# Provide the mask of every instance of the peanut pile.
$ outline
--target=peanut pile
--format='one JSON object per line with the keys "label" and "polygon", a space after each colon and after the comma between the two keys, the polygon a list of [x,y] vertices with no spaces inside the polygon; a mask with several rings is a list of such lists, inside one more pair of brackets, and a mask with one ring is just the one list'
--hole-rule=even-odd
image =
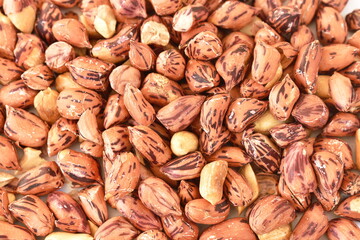
{"label": "peanut pile", "polygon": [[[257,240],[316,240],[325,235],[331,240],[360,240],[360,229],[354,221],[360,221],[360,171],[360,106],[360,8],[343,17],[341,13],[348,0],[38,0],[0,0],[0,170],[0,239],[33,240],[44,236],[46,240]],[[343,137],[355,138],[357,155],[353,156],[350,146]],[[108,207],[116,208],[118,216],[110,217]],[[313,20],[316,24],[316,37],[308,26]],[[237,210],[237,216],[228,218],[232,207]],[[297,224],[292,224],[297,215],[303,215]],[[65,183],[71,185],[71,190],[62,189]],[[336,219],[329,218],[327,212],[335,213]]]}

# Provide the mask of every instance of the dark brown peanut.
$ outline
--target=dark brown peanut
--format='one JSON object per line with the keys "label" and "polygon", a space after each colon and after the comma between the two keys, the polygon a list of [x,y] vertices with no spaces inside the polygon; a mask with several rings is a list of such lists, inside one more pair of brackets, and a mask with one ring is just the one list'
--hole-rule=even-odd
{"label": "dark brown peanut", "polygon": [[302,94],[294,107],[292,112],[292,116],[298,121],[306,127],[311,129],[315,129],[322,128],[326,123],[329,117],[329,111],[327,107],[323,101],[319,97],[315,95],[306,94]]}
{"label": "dark brown peanut", "polygon": [[169,130],[175,132],[181,131],[187,128],[193,121],[200,112],[202,103],[204,102],[205,98],[204,96],[183,96],[176,99],[165,106],[158,111],[156,116],[159,121]]}
{"label": "dark brown peanut", "polygon": [[136,240],[166,240],[168,239],[165,233],[162,232],[158,230],[148,230],[137,236]]}
{"label": "dark brown peanut", "polygon": [[174,180],[183,180],[192,179],[196,178],[200,176],[200,173],[206,162],[204,158],[200,152],[196,151],[196,152],[188,154],[170,161],[161,167],[161,171],[171,179]]}
{"label": "dark brown peanut", "polygon": [[224,119],[227,110],[230,103],[230,98],[229,94],[217,94],[212,96],[205,100],[202,106],[200,116],[200,122],[202,130],[211,138],[217,137],[221,132]]}
{"label": "dark brown peanut", "polygon": [[46,236],[54,230],[54,223],[55,219],[49,208],[46,205],[40,198],[34,195],[27,195],[9,204],[9,209],[15,218],[24,223],[28,228],[31,232],[37,236]]}
{"label": "dark brown peanut", "polygon": [[78,193],[79,201],[79,202],[88,218],[98,226],[102,225],[108,218],[108,212],[105,200],[104,199],[104,190],[102,186],[98,185],[92,185],[88,187],[83,189]]}
{"label": "dark brown peanut", "polygon": [[18,143],[18,144],[30,147],[39,147],[43,146],[46,142],[47,137],[49,129],[48,125],[43,121],[35,115],[22,109],[17,108],[13,108],[9,106],[6,106],[6,121],[4,127],[4,133],[12,140]]}
{"label": "dark brown peanut", "polygon": [[21,226],[11,224],[4,221],[0,221],[0,227],[2,230],[2,237],[3,235],[5,239],[9,239],[26,240],[35,240],[35,238],[33,234],[26,228]]}
{"label": "dark brown peanut", "polygon": [[171,157],[172,152],[169,146],[155,131],[148,127],[144,126],[137,126],[133,127],[129,127],[129,138],[131,143],[150,163],[154,165],[162,165],[169,161]]}
{"label": "dark brown peanut", "polygon": [[124,97],[118,94],[112,94],[108,99],[104,112],[104,127],[107,129],[115,125],[122,123],[130,117],[129,113],[126,108],[124,102]]}
{"label": "dark brown peanut", "polygon": [[352,239],[357,237],[355,236],[359,236],[360,232],[359,228],[355,223],[350,220],[343,218],[336,218],[338,219],[334,219],[329,222],[329,226],[327,232],[327,237],[331,240]]}
{"label": "dark brown peanut", "polygon": [[177,216],[172,214],[161,218],[161,219],[166,235],[172,239],[177,240],[194,240],[198,239],[199,231],[199,229],[197,225],[184,216]]}
{"label": "dark brown peanut", "polygon": [[134,41],[130,41],[129,59],[132,66],[133,66],[141,71],[148,71],[154,68],[155,67],[156,57],[157,57],[153,50],[146,44],[139,42]]}
{"label": "dark brown peanut", "polygon": [[11,82],[10,83],[4,86],[0,89],[0,101],[3,105],[7,105],[16,108],[26,108],[34,104],[34,99],[36,95],[38,92],[28,87],[23,80],[19,80]]}
{"label": "dark brown peanut", "polygon": [[353,114],[349,113],[343,113],[339,112],[332,117],[328,123],[324,128],[322,132],[322,135],[330,137],[332,137],[354,136],[354,135],[356,131],[360,126],[360,122],[357,116]]}
{"label": "dark brown peanut", "polygon": [[316,82],[318,77],[319,65],[321,58],[322,54],[322,50],[319,42],[320,41],[316,40],[303,46],[300,50],[294,66],[294,74],[297,84],[301,86],[306,92],[311,94],[315,93],[317,89],[316,86]]}
{"label": "dark brown peanut", "polygon": [[35,90],[44,90],[49,87],[55,79],[55,77],[53,73],[49,68],[49,67],[43,64],[42,65],[38,65],[30,68],[21,75],[21,78],[28,87]]}
{"label": "dark brown peanut", "polygon": [[2,153],[0,156],[0,168],[2,169],[13,170],[17,170],[21,168],[18,161],[18,157],[16,149],[12,142],[7,138],[2,136],[0,136],[0,152]]}
{"label": "dark brown peanut", "polygon": [[268,22],[280,35],[289,40],[292,34],[296,31],[297,31],[298,27],[300,24],[300,13],[298,9],[296,8],[284,6],[281,6],[276,8],[269,12]]}
{"label": "dark brown peanut", "polygon": [[198,60],[211,60],[218,57],[223,53],[221,40],[219,38],[216,34],[210,31],[205,31],[199,33],[192,38],[187,44],[186,48],[184,50],[185,54],[190,58]]}
{"label": "dark brown peanut", "polygon": [[48,67],[52,70],[57,73],[63,73],[67,71],[66,63],[74,59],[75,57],[75,52],[73,47],[67,43],[63,42],[59,41],[61,42],[56,42],[52,44],[46,49],[45,54],[45,62]]}
{"label": "dark brown peanut", "polygon": [[317,34],[319,41],[324,45],[335,43],[344,43],[346,39],[348,31],[347,25],[345,19],[341,16],[339,11],[331,7],[325,6],[320,6],[317,12],[316,20],[316,24]]}
{"label": "dark brown peanut", "polygon": [[271,90],[271,88],[266,88],[265,86],[260,84],[255,81],[250,77],[249,77],[240,83],[240,96],[244,98],[250,98],[263,99],[268,97]]}
{"label": "dark brown peanut", "polygon": [[152,104],[160,106],[164,106],[183,95],[183,90],[181,86],[177,82],[173,81],[162,75],[157,73],[150,73],[145,77],[141,91],[146,100],[147,100]]}
{"label": "dark brown peanut", "polygon": [[[314,41],[314,36],[310,28],[305,25],[300,25],[297,31],[293,33],[290,40],[291,44],[295,49],[300,51],[302,47]],[[310,2],[307,0],[306,0],[306,1]],[[302,1],[304,0],[299,0]],[[320,0],[316,0],[318,1]]]}
{"label": "dark brown peanut", "polygon": [[116,156],[112,162],[110,168],[106,168],[105,185],[105,200],[107,200],[111,197],[115,197],[115,199],[120,199],[130,193],[135,189],[138,184],[140,177],[140,164],[138,158],[130,152],[123,152]]}
{"label": "dark brown peanut", "polygon": [[241,174],[230,168],[229,167],[228,171],[224,184],[224,191],[230,202],[235,206],[247,206],[251,201],[253,197],[253,192],[251,188],[245,179]]}
{"label": "dark brown peanut", "polygon": [[291,7],[295,7],[299,9],[301,14],[300,17],[300,22],[307,25],[310,24],[310,23],[314,17],[319,4],[322,1],[320,0],[291,0],[289,4],[287,4]]}
{"label": "dark brown peanut", "polygon": [[307,211],[304,214],[291,235],[290,240],[300,240],[305,238],[310,240],[314,240],[318,239],[326,232],[328,225],[328,219],[322,207],[319,203],[314,203],[313,205],[309,207]]}
{"label": "dark brown peanut", "polygon": [[183,56],[182,56],[180,52],[174,49],[170,49],[164,51],[159,54],[156,60],[156,71],[161,74],[171,79],[172,80],[177,81],[181,80],[184,76],[186,62]]}
{"label": "dark brown peanut", "polygon": [[249,217],[249,223],[251,228],[254,232],[258,234],[262,234],[267,233],[283,225],[291,223],[295,219],[296,215],[295,210],[288,201],[279,196],[271,195],[263,198],[256,202],[254,206],[251,210]]}
{"label": "dark brown peanut", "polygon": [[191,4],[184,7],[179,10],[174,14],[173,21],[173,28],[175,31],[182,32],[186,32],[190,30],[193,26],[199,22],[206,20],[208,16],[208,9],[201,4],[197,3],[198,4]]}
{"label": "dark brown peanut", "polygon": [[201,197],[198,186],[195,184],[189,181],[181,180],[178,189],[178,194],[180,198],[181,204],[184,205],[190,201],[192,200],[201,198]]}
{"label": "dark brown peanut", "polygon": [[139,231],[123,217],[119,216],[111,218],[101,225],[95,233],[94,238],[96,240],[117,239],[119,239],[119,237],[124,240],[134,240],[139,233]]}
{"label": "dark brown peanut", "polygon": [[240,167],[244,166],[252,161],[251,157],[242,149],[238,147],[232,146],[224,146],[208,157],[205,159],[209,162],[211,162],[219,160],[223,160],[228,162],[228,166],[231,167]]}
{"label": "dark brown peanut", "polygon": [[60,229],[66,232],[75,232],[86,233],[90,234],[90,228],[84,212],[81,207],[69,194],[60,191],[56,191],[49,194],[47,198],[47,204],[50,209],[54,214],[56,219],[55,222],[55,226]]}
{"label": "dark brown peanut", "polygon": [[130,84],[127,84],[125,88],[124,95],[124,104],[131,117],[139,124],[147,126],[151,125],[155,120],[155,111],[152,105],[147,101],[143,95],[140,90],[134,87]]}
{"label": "dark brown peanut", "polygon": [[304,127],[300,124],[294,123],[290,123],[292,124],[281,124],[274,127],[269,130],[271,136],[278,146],[283,148],[286,147],[292,143],[296,142],[300,140],[301,140],[307,136],[307,133]]}
{"label": "dark brown peanut", "polygon": [[294,143],[288,147],[282,161],[282,167],[281,171],[286,185],[289,189],[294,195],[307,195],[312,192],[314,192],[317,186],[317,182],[315,173],[312,167],[310,160],[311,152],[308,151],[305,141],[300,141]]}
{"label": "dark brown peanut", "polygon": [[0,35],[0,39],[2,39],[1,43],[0,44],[0,57],[1,57],[12,60],[14,59],[14,54],[13,52],[15,47],[16,41],[16,30],[14,26],[12,24],[9,18],[1,13],[0,14],[0,30],[1,28]]}
{"label": "dark brown peanut", "polygon": [[149,177],[141,182],[138,188],[139,197],[145,206],[159,216],[162,217],[172,214],[177,216],[181,216],[180,199],[176,193],[169,185],[159,178]]}
{"label": "dark brown peanut", "polygon": [[68,43],[76,47],[83,48],[91,48],[92,46],[89,41],[87,32],[85,26],[79,21],[74,19],[70,19],[68,18],[69,19],[64,19],[58,20],[53,23],[52,30],[54,37],[59,41],[63,41]]}
{"label": "dark brown peanut", "polygon": [[60,151],[71,146],[72,143],[76,140],[78,133],[76,122],[76,121],[63,118],[59,118],[51,127],[48,133],[47,144],[47,152],[50,157],[55,155]]}
{"label": "dark brown peanut", "polygon": [[57,104],[58,110],[61,116],[68,119],[79,119],[83,112],[84,112],[88,109],[92,110],[94,114],[98,114],[100,112],[102,105],[102,100],[99,94],[94,91],[83,88],[71,88],[61,91],[57,100]]}
{"label": "dark brown peanut", "polygon": [[57,158],[57,162],[63,173],[66,178],[71,182],[74,187],[88,186],[92,184],[103,184],[99,170],[99,166],[96,160],[87,155],[86,154],[69,149],[65,149],[58,153]]}
{"label": "dark brown peanut", "polygon": [[260,133],[252,133],[251,129],[244,131],[242,142],[247,153],[254,161],[260,168],[266,172],[272,173],[276,173],[279,169],[280,163],[280,152],[276,145],[266,136]]}
{"label": "dark brown peanut", "polygon": [[346,194],[350,195],[354,195],[360,193],[360,175],[358,172],[354,171],[345,171],[341,187],[341,190]]}
{"label": "dark brown peanut", "polygon": [[215,65],[216,69],[220,76],[224,79],[226,90],[229,91],[243,80],[248,67],[250,61],[251,51],[247,45],[241,44],[236,44],[224,51],[222,55],[217,60]]}
{"label": "dark brown peanut", "polygon": [[322,47],[322,55],[319,67],[319,72],[321,73],[328,74],[328,75],[333,73],[334,71],[338,71],[348,66],[356,60],[360,53],[360,50],[357,48],[347,44],[333,44],[326,46]]}
{"label": "dark brown peanut", "polygon": [[351,12],[352,13],[347,14],[345,19],[347,23],[349,30],[354,31],[360,30],[360,10],[358,9],[355,10]]}
{"label": "dark brown peanut", "polygon": [[241,132],[248,126],[256,120],[267,110],[268,104],[267,102],[255,99],[249,98],[238,98],[230,104],[228,111],[226,115],[226,123],[229,130],[233,132]]}
{"label": "dark brown peanut", "polygon": [[15,60],[16,64],[20,67],[27,69],[28,69],[37,65],[44,63],[45,59],[45,47],[44,43],[40,40],[40,38],[35,35],[31,34],[19,33],[17,35],[18,40],[14,50]]}
{"label": "dark brown peanut", "polygon": [[252,67],[251,71],[252,79],[258,83],[264,85],[272,81],[275,77],[279,67],[281,67],[280,64],[281,56],[275,47],[268,45],[263,42],[257,42],[254,49],[254,58],[252,63]]}
{"label": "dark brown peanut", "polygon": [[0,221],[3,222],[1,221],[7,222],[13,224],[14,222],[14,220],[11,213],[8,208],[9,202],[8,192],[5,189],[1,188],[0,189]]}
{"label": "dark brown peanut", "polygon": [[32,194],[40,196],[45,195],[58,189],[62,187],[64,183],[64,179],[61,173],[60,169],[56,163],[52,161],[50,161],[42,164],[29,170],[22,175],[19,179],[18,185],[16,191],[18,193],[23,195]]}
{"label": "dark brown peanut", "polygon": [[0,57],[0,83],[4,85],[8,84],[13,81],[16,80],[20,79],[20,77],[24,70],[16,65],[13,61],[3,58]]}
{"label": "dark brown peanut", "polygon": [[321,138],[317,139],[314,145],[314,151],[327,151],[333,153],[338,156],[338,157],[344,164],[344,169],[351,169],[354,167],[354,163],[350,146],[344,140],[332,138]]}
{"label": "dark brown peanut", "polygon": [[337,215],[348,218],[358,221],[360,220],[359,202],[360,196],[358,193],[357,195],[355,195],[345,199],[346,200],[342,201],[334,212]]}
{"label": "dark brown peanut", "polygon": [[52,32],[52,27],[55,21],[59,20],[63,18],[63,15],[59,7],[55,5],[57,0],[55,0],[55,4],[53,2],[48,1],[44,1],[42,5],[40,6],[37,18],[35,24],[35,31],[46,43],[50,44],[56,41],[56,40]]}
{"label": "dark brown peanut", "polygon": [[224,127],[223,126],[222,130],[217,137],[210,137],[203,131],[201,132],[200,139],[200,147],[201,151],[203,154],[208,156],[212,154],[218,150],[225,144],[229,141],[231,136],[231,132],[227,129]]}
{"label": "dark brown peanut", "polygon": [[[253,231],[251,229],[246,219],[244,218],[236,217],[224,221],[208,228],[202,233],[199,239],[200,240],[220,239],[222,238],[236,240],[256,240],[257,238]],[[235,231],[237,236],[234,236]]]}
{"label": "dark brown peanut", "polygon": [[150,229],[157,230],[162,230],[161,220],[151,211],[144,205],[138,197],[127,195],[117,201],[116,205],[116,209],[125,217],[137,228],[143,231],[152,230]]}
{"label": "dark brown peanut", "polygon": [[109,160],[113,160],[116,156],[122,152],[126,152],[131,150],[132,146],[129,140],[129,132],[126,126],[114,126],[102,132],[102,136],[104,143],[104,153]]}
{"label": "dark brown peanut", "polygon": [[259,9],[255,8],[244,3],[239,1],[226,1],[209,16],[208,21],[219,27],[227,29],[233,29],[237,30],[242,28],[250,23],[257,14]]}
{"label": "dark brown peanut", "polygon": [[130,41],[133,40],[135,41],[138,37],[138,25],[134,24],[130,24],[121,29],[114,37],[107,39],[98,41],[94,46],[91,51],[93,56],[107,62],[116,63],[123,61],[128,57],[128,53],[130,48]]}

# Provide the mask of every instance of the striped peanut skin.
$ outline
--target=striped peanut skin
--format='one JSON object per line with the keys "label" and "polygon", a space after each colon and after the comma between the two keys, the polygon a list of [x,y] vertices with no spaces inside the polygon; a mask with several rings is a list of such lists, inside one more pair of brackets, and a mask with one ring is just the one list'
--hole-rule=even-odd
{"label": "striped peanut skin", "polygon": [[157,215],[161,217],[172,214],[180,217],[182,213],[180,205],[180,200],[178,196],[174,190],[165,182],[159,178],[153,177],[149,177],[141,182],[138,188],[138,193],[140,199],[146,207],[152,211]]}
{"label": "striped peanut skin", "polygon": [[77,125],[75,120],[71,120],[64,118],[59,118],[51,127],[48,134],[47,143],[47,152],[50,157],[56,155],[58,152],[67,148],[76,140],[78,133]]}
{"label": "striped peanut skin", "polygon": [[79,202],[81,206],[88,218],[98,226],[99,226],[103,223],[108,219],[108,211],[105,200],[104,199],[104,190],[102,186],[100,185],[91,185],[78,192]]}
{"label": "striped peanut skin", "polygon": [[320,2],[324,2],[325,1],[315,0],[291,0],[289,4],[290,7],[297,7],[300,11],[301,15],[300,16],[300,23],[303,24],[307,25],[311,22],[314,17],[318,6]]}
{"label": "striped peanut skin", "polygon": [[247,206],[251,201],[253,197],[253,192],[251,188],[245,179],[241,174],[230,168],[229,167],[228,171],[224,184],[224,191],[230,202],[235,206]]}
{"label": "striped peanut skin", "polygon": [[159,73],[172,80],[177,81],[181,80],[184,76],[185,69],[186,65],[186,62],[184,58],[179,51],[178,51],[174,49],[170,49],[164,51],[160,53],[159,54],[156,60],[156,71]]}
{"label": "striped peanut skin", "polygon": [[267,110],[268,104],[267,102],[255,99],[249,98],[238,98],[230,104],[229,108],[226,115],[226,123],[229,130],[233,132],[242,132],[246,127],[252,123],[257,119]]}
{"label": "striped peanut skin", "polygon": [[186,56],[193,59],[206,61],[204,60],[210,60],[214,59],[218,57],[223,53],[221,40],[219,38],[216,34],[210,31],[205,31],[199,33],[190,40],[184,50]]}
{"label": "striped peanut skin", "polygon": [[271,90],[271,88],[267,88],[253,80],[253,79],[249,77],[245,79],[240,83],[240,96],[244,98],[255,98],[260,100],[268,97]]}
{"label": "striped peanut skin", "polygon": [[296,8],[285,6],[280,6],[276,8],[275,8],[271,11],[269,13],[268,21],[270,25],[271,26],[282,36],[286,39],[290,39],[292,33],[296,31],[297,30],[300,23],[300,13],[298,9]]}
{"label": "striped peanut skin", "polygon": [[21,226],[11,224],[4,221],[0,221],[0,227],[2,230],[1,237],[2,235],[4,239],[12,239],[31,240],[35,240],[35,238],[33,234],[26,228]]}
{"label": "striped peanut skin", "polygon": [[200,152],[196,151],[196,152],[188,154],[184,156],[175,159],[168,162],[161,167],[161,171],[171,179],[174,180],[182,180],[193,179],[199,177],[202,169],[205,165],[206,162],[204,158]]}
{"label": "striped peanut skin", "polygon": [[66,63],[74,59],[75,57],[75,51],[73,47],[69,44],[65,42],[56,42],[52,44],[46,49],[45,54],[45,62],[48,67],[53,71],[57,73],[63,73],[68,71],[68,68],[66,67]]}
{"label": "striped peanut skin", "polygon": [[127,240],[133,240],[139,233],[139,231],[123,217],[118,216],[109,219],[105,223],[101,225],[95,233],[94,238],[96,240],[117,239],[122,238],[120,239]]}
{"label": "striped peanut skin", "polygon": [[79,148],[80,146],[80,151],[84,153],[89,155],[94,158],[101,158],[103,155],[104,146],[102,145],[97,144],[91,141],[86,140],[82,142],[81,141]]}
{"label": "striped peanut skin", "polygon": [[175,31],[182,32],[186,32],[190,30],[197,23],[203,21],[207,19],[209,13],[208,9],[201,4],[197,3],[193,3],[195,4],[190,4],[182,8],[178,11],[175,14],[173,18],[173,28]]}
{"label": "striped peanut skin", "polygon": [[32,194],[39,196],[42,196],[54,191],[62,187],[64,183],[64,179],[61,173],[60,169],[56,163],[51,160],[31,169],[23,174],[19,179],[18,185],[16,191],[18,193],[23,195]]}
{"label": "striped peanut skin", "polygon": [[151,125],[155,120],[155,111],[153,107],[145,98],[142,93],[139,89],[134,87],[130,84],[127,84],[125,88],[124,95],[124,104],[131,117],[139,124],[147,126]]}
{"label": "striped peanut skin", "polygon": [[11,60],[15,59],[14,58],[13,50],[14,50],[16,42],[16,30],[9,18],[1,13],[0,16],[0,30],[1,28],[0,34],[0,38],[4,40],[0,42],[0,56],[1,58],[5,58]]}
{"label": "striped peanut skin", "polygon": [[252,230],[257,234],[262,234],[267,233],[283,225],[291,223],[295,219],[296,215],[295,210],[288,201],[283,198],[279,196],[273,195],[264,197],[257,202],[255,204],[251,210],[249,217],[249,224]]}
{"label": "striped peanut skin", "polygon": [[187,128],[194,120],[200,112],[201,106],[205,99],[205,96],[182,96],[171,102],[162,108],[158,111],[156,116],[159,121],[169,130],[175,132],[181,131]]}
{"label": "striped peanut skin", "polygon": [[116,209],[125,217],[126,217],[129,222],[142,231],[155,230],[162,230],[161,222],[158,216],[157,216],[144,205],[139,198],[134,196],[128,195],[118,200],[116,204]]}
{"label": "striped peanut skin", "polygon": [[[297,50],[300,51],[302,47],[314,41],[315,40],[314,35],[309,27],[305,25],[300,25],[297,31],[292,34],[290,41],[291,45]],[[302,0],[293,0],[296,1],[304,1]],[[308,1],[308,2],[313,0],[305,0]],[[301,17],[305,15],[303,14],[302,14]],[[315,0],[318,1],[320,0]]]}
{"label": "striped peanut skin", "polygon": [[171,157],[172,152],[169,146],[155,131],[148,127],[139,125],[134,127],[129,127],[129,138],[132,145],[149,161],[154,165],[162,165],[169,161]]}
{"label": "striped peanut skin", "polygon": [[55,222],[55,226],[60,229],[66,232],[74,233],[78,232],[83,233],[90,233],[90,230],[86,216],[81,207],[69,194],[60,191],[56,191],[49,194],[47,198],[47,204],[50,209],[54,214],[56,219]]}
{"label": "striped peanut skin", "polygon": [[[180,35],[181,41],[180,39],[179,49],[182,49],[186,47],[191,39],[199,33],[201,32],[208,31],[218,34],[218,30],[216,26],[213,24],[209,22],[201,22],[197,24],[193,27],[193,28],[186,32],[181,32],[181,37]],[[171,27],[172,31],[174,31],[173,29],[172,29]],[[177,34],[178,32],[175,31]]]}
{"label": "striped peanut skin", "polygon": [[222,39],[223,46],[224,50],[225,50],[232,46],[236,44],[243,44],[247,45],[250,49],[253,49],[255,44],[254,41],[254,39],[246,34],[241,32],[231,32]]}
{"label": "striped peanut skin", "polygon": [[296,85],[292,80],[289,75],[286,75],[284,79],[280,82],[275,85],[271,90],[269,96],[269,107],[270,111],[275,118],[281,121],[287,120],[290,116],[293,108],[300,95],[299,89]]}
{"label": "striped peanut skin", "polygon": [[226,90],[229,91],[243,80],[249,64],[251,57],[251,52],[250,48],[246,45],[242,44],[235,44],[227,49],[218,59],[215,65],[216,69],[220,76],[224,79],[225,83]]}
{"label": "striped peanut skin", "polygon": [[238,1],[229,1],[231,2],[226,2],[220,6],[209,16],[208,21],[219,27],[227,29],[240,29],[250,23],[257,13],[259,9],[253,7],[242,2]]}
{"label": "striped peanut skin", "polygon": [[304,214],[291,235],[290,240],[299,240],[304,239],[315,240],[320,238],[326,231],[328,227],[328,218],[325,214],[324,210],[321,205],[320,203],[315,203],[311,206],[310,206]]}
{"label": "striped peanut skin", "polygon": [[77,123],[78,128],[79,132],[79,136],[83,138],[85,140],[90,141],[94,143],[99,145],[103,145],[103,141],[100,130],[98,124],[97,116],[94,114],[92,110],[88,109],[80,116],[80,118]]}
{"label": "striped peanut skin", "polygon": [[218,150],[225,144],[230,141],[231,136],[231,132],[223,126],[221,133],[216,137],[210,137],[203,131],[201,132],[200,139],[200,149],[202,153],[203,154],[207,156],[208,156],[214,153]]}
{"label": "striped peanut skin", "polygon": [[209,162],[210,162],[218,160],[223,160],[228,162],[228,166],[231,167],[240,167],[244,166],[252,161],[251,157],[242,149],[238,147],[234,146],[224,146],[205,159]]}
{"label": "striped peanut skin", "polygon": [[190,59],[187,63],[186,67],[185,76],[187,82],[190,89],[191,90],[196,93],[204,92],[204,91],[212,89],[214,87],[218,86],[220,83],[220,77],[216,70],[215,66],[210,62],[206,61],[202,61],[193,59]]}
{"label": "striped peanut skin", "polygon": [[327,237],[331,240],[351,239],[355,239],[356,237],[360,235],[360,230],[358,226],[352,221],[344,218],[337,218],[335,219],[334,219],[329,222],[329,226],[327,232]]}
{"label": "striped peanut skin", "polygon": [[215,205],[213,205],[205,199],[201,198],[202,199],[196,199],[188,202],[185,206],[184,212],[189,219],[194,222],[200,224],[216,224],[221,222],[225,220],[229,214],[230,210],[230,204],[224,197],[220,202]]}
{"label": "striped peanut skin", "polygon": [[11,82],[10,83],[4,86],[0,89],[0,101],[4,105],[8,105],[15,108],[26,108],[34,104],[34,99],[36,95],[38,92],[28,87],[23,80],[19,80]]}
{"label": "striped peanut skin", "polygon": [[302,46],[295,62],[294,69],[294,76],[296,81],[306,92],[311,94],[315,93],[317,89],[316,82],[318,76],[319,64],[321,60],[322,54],[322,49],[320,44],[318,40],[316,40],[303,46]]}
{"label": "striped peanut skin", "polygon": [[120,199],[134,191],[138,184],[140,177],[140,164],[138,158],[130,152],[123,152],[116,156],[111,165],[109,169],[106,169],[105,186],[105,198],[106,200],[111,197],[115,197],[115,199]]}
{"label": "striped peanut skin", "polygon": [[55,21],[54,24],[53,22],[52,31],[54,36],[56,40],[66,42],[76,47],[83,48],[91,48],[92,46],[89,41],[88,34],[84,25],[79,21],[75,19],[66,18]]}
{"label": "striped peanut skin", "polygon": [[6,119],[4,127],[4,133],[12,140],[17,142],[22,145],[30,147],[39,147],[43,146],[46,142],[47,137],[49,129],[48,125],[42,120],[35,115],[22,109],[18,108],[13,108],[9,106],[6,106]]}
{"label": "striped peanut skin", "polygon": [[139,42],[134,41],[130,41],[129,59],[132,66],[133,66],[141,71],[148,71],[154,68],[155,66],[156,61],[156,57],[157,57],[153,50],[146,44]]}
{"label": "striped peanut skin", "polygon": [[212,96],[205,100],[202,106],[200,116],[200,123],[203,130],[210,138],[216,137],[221,133],[222,129],[223,122],[231,100],[229,94],[217,94]]}
{"label": "striped peanut skin", "polygon": [[23,222],[34,235],[39,236],[46,236],[54,230],[54,223],[55,219],[49,208],[46,205],[40,198],[34,195],[27,195],[13,202],[9,205],[9,209],[15,218],[21,222]]}
{"label": "striped peanut skin", "polygon": [[341,74],[346,77],[350,79],[353,84],[358,85],[360,84],[360,61],[356,61],[344,69],[340,71]]}
{"label": "striped peanut skin", "polygon": [[334,212],[337,215],[358,221],[360,220],[360,213],[358,209],[359,205],[360,194],[359,194],[349,197],[342,201]]}
{"label": "striped peanut skin", "polygon": [[18,40],[14,50],[15,60],[16,64],[20,67],[27,69],[28,69],[37,65],[44,63],[45,59],[45,48],[44,44],[39,37],[35,36],[37,35],[22,33],[18,33],[17,36]]}
{"label": "striped peanut skin", "polygon": [[122,152],[127,152],[131,150],[132,146],[129,139],[129,132],[127,127],[123,126],[114,126],[102,132],[102,136],[104,143],[104,154],[111,160],[115,159],[116,155],[120,154]]}
{"label": "striped peanut skin", "polygon": [[321,204],[323,207],[325,211],[331,211],[337,206],[340,201],[340,199],[341,197],[339,192],[336,192],[332,194],[329,193],[328,190],[320,186],[315,190],[314,194],[317,199]]}
{"label": "striped peanut skin", "polygon": [[178,193],[182,205],[186,205],[186,203],[192,200],[201,198],[201,197],[198,186],[196,184],[189,181],[181,180],[178,189]]}
{"label": "striped peanut skin", "polygon": [[307,151],[306,147],[306,143],[300,141],[292,144],[286,149],[286,153],[282,161],[282,173],[286,184],[289,189],[293,194],[304,195],[314,192],[317,187],[317,181],[316,176],[311,164],[312,163],[310,159],[311,153]]}
{"label": "striped peanut skin", "polygon": [[147,230],[139,235],[136,239],[137,240],[166,240],[168,239],[166,235],[162,232],[158,230]]}
{"label": "striped peanut skin", "polygon": [[12,142],[7,138],[2,136],[0,136],[0,152],[2,153],[0,156],[0,168],[3,169],[12,170],[16,170],[21,168],[18,161],[18,157],[16,149]]}
{"label": "striped peanut skin", "polygon": [[328,137],[339,137],[350,136],[354,136],[356,131],[360,126],[360,121],[356,115],[355,114],[338,112],[330,120],[327,125],[323,128],[322,135]]}
{"label": "striped peanut skin", "polygon": [[155,105],[163,107],[179,97],[183,96],[183,90],[181,86],[176,82],[160,74],[156,73],[149,73],[145,78],[142,86],[141,91],[146,100]]}
{"label": "striped peanut skin", "polygon": [[92,90],[101,91],[105,91],[109,85],[108,77],[114,66],[113,64],[97,59],[89,57],[84,56],[80,56],[66,63],[65,65],[69,70],[75,82],[82,86]]}
{"label": "striped peanut skin", "polygon": [[[224,222],[219,223],[208,228],[202,233],[199,239],[200,240],[221,239],[221,238],[237,240],[256,240],[257,238],[253,231],[251,229],[246,219],[244,218],[236,217],[224,221]],[[233,232],[237,232],[236,236],[234,236]]]}
{"label": "striped peanut skin", "polygon": [[341,189],[345,194],[350,195],[354,195],[360,193],[360,175],[358,172],[354,171],[345,171],[341,187]]}
{"label": "striped peanut skin", "polygon": [[292,143],[296,142],[300,140],[301,140],[307,136],[307,133],[305,129],[301,124],[291,123],[289,124],[281,124],[274,127],[269,130],[270,134],[278,146],[283,148],[286,147]]}
{"label": "striped peanut skin", "polygon": [[7,59],[3,58],[0,57],[0,83],[4,85],[8,84],[13,81],[16,80],[20,79],[21,75],[22,74],[24,70],[18,66],[17,66],[15,62]]}
{"label": "striped peanut skin", "polygon": [[1,188],[0,191],[0,221],[8,222],[9,223],[13,224],[14,222],[14,220],[10,211],[9,210],[8,206],[9,204],[9,200],[8,193],[5,189]]}
{"label": "striped peanut skin", "polygon": [[130,117],[129,113],[126,108],[124,102],[124,97],[118,94],[114,94],[109,97],[105,107],[104,114],[104,125],[105,129],[107,129],[117,124],[123,123],[126,120]]}
{"label": "striped peanut skin", "polygon": [[103,105],[101,96],[94,91],[83,88],[70,88],[62,91],[60,93],[57,100],[57,107],[59,112],[61,116],[68,119],[73,120],[79,119],[82,113],[88,109],[92,109],[93,113],[97,115],[100,111]]}
{"label": "striped peanut skin", "polygon": [[199,231],[199,229],[197,225],[191,221],[185,216],[177,216],[172,214],[161,218],[162,223],[166,234],[169,238],[176,240],[194,240],[198,239]]}
{"label": "striped peanut skin", "polygon": [[21,76],[21,78],[28,87],[35,90],[44,90],[50,86],[55,79],[55,75],[54,74],[50,69],[49,67],[44,64],[41,64],[28,69]]}
{"label": "striped peanut skin", "polygon": [[87,186],[93,184],[103,184],[99,170],[99,166],[96,160],[87,155],[86,154],[69,149],[65,149],[58,153],[57,158],[57,162],[63,173],[66,178],[72,183],[74,187]]}

